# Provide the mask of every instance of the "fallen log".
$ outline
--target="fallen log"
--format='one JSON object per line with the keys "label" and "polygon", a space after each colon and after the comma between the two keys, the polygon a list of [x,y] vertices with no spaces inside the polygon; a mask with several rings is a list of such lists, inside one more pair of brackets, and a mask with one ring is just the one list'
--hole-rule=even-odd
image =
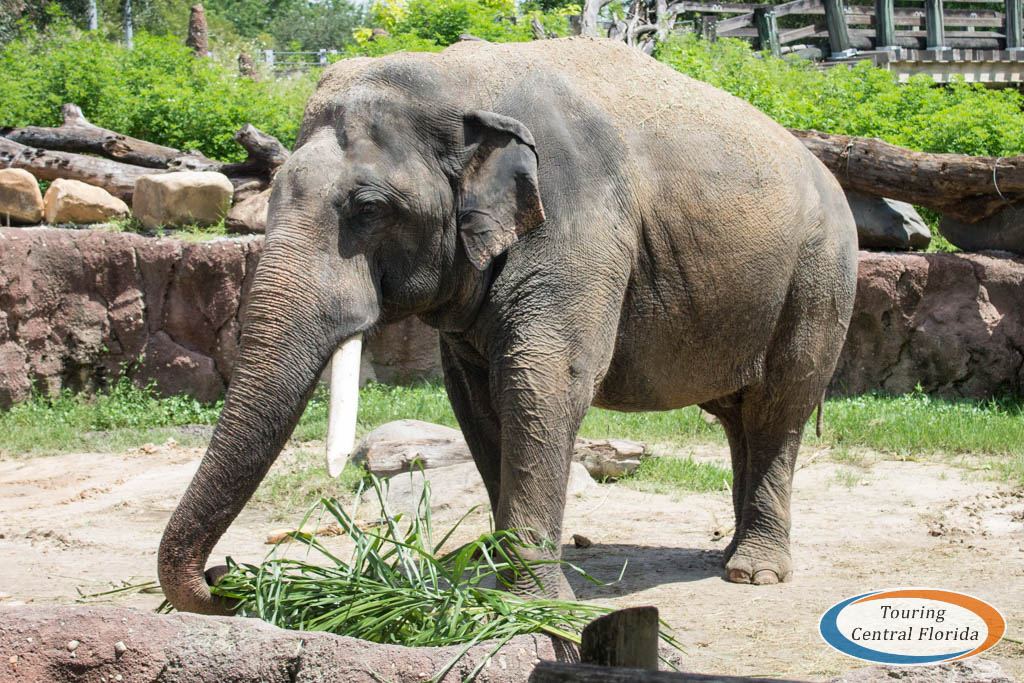
{"label": "fallen log", "polygon": [[[41,179],[50,180],[61,176],[99,185],[123,199],[131,194],[131,188],[125,189],[124,185],[147,173],[171,170],[215,171],[227,175],[236,189],[236,200],[241,200],[267,188],[279,168],[291,154],[279,140],[248,123],[235,134],[234,139],[248,154],[243,162],[224,162],[211,159],[195,151],[183,151],[128,136],[94,125],[86,119],[78,105],[67,103],[62,108],[62,125],[58,127],[0,127],[0,141],[6,140],[25,147],[2,146],[9,153],[37,160],[31,164],[15,166],[27,169]],[[123,165],[115,166],[88,161],[96,157],[71,155],[96,155]],[[128,171],[124,166],[144,167],[141,171]],[[76,175],[59,175],[62,168]],[[110,185],[103,184],[103,179],[109,179]],[[0,155],[0,164],[6,159]]]}
{"label": "fallen log", "polygon": [[87,120],[77,105],[69,103],[62,106],[63,124],[58,127],[25,126],[20,128],[10,127],[0,127],[0,136],[23,145],[57,151],[96,155],[128,164],[163,170],[183,156],[194,158],[196,163],[212,165],[223,164],[195,152],[190,153],[128,136],[94,125]]}
{"label": "fallen log", "polygon": [[130,204],[135,182],[141,176],[162,171],[88,155],[48,150],[24,145],[5,138],[0,138],[0,168],[22,168],[33,174],[37,179],[50,180],[65,178],[77,180],[101,187]]}
{"label": "fallen log", "polygon": [[889,144],[877,139],[828,134],[811,130],[789,129],[834,174],[844,188],[867,194],[899,200],[926,207],[968,223],[974,223],[995,213],[1007,205],[1024,200],[1024,155],[999,158],[951,154],[934,154],[915,151]]}

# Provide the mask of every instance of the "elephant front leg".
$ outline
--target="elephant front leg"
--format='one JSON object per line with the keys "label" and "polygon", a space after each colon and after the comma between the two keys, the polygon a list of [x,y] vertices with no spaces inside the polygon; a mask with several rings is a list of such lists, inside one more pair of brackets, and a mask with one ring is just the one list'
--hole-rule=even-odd
{"label": "elephant front leg", "polygon": [[[495,522],[498,529],[513,530],[523,543],[516,549],[527,561],[556,562],[561,559],[561,537],[567,485],[575,438],[590,401],[591,386],[574,379],[570,371],[542,363],[525,362],[503,372],[500,393],[496,398],[500,406],[501,432],[501,493],[495,512]],[[541,586],[526,571],[513,576],[513,591],[555,598],[572,599],[572,591],[559,564],[543,564],[531,568]]]}
{"label": "elephant front leg", "polygon": [[448,340],[442,335],[440,347],[446,388],[454,413],[489,496],[492,511],[496,511],[499,505],[501,480],[501,426],[491,398],[488,368],[480,362],[475,363],[465,360],[464,354],[473,354],[471,350],[462,348],[462,353],[457,353],[458,341]]}

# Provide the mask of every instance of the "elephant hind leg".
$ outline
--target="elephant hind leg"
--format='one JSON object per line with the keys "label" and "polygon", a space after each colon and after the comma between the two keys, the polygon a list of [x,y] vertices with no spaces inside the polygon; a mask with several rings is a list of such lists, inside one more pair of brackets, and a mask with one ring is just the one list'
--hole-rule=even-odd
{"label": "elephant hind leg", "polygon": [[[724,429],[730,447],[733,476],[732,493],[734,512],[734,530],[738,532],[742,525],[742,511],[746,494],[748,462],[748,455],[742,417],[742,394],[738,393],[730,396],[699,405],[702,409],[716,417]],[[724,567],[735,551],[736,541],[735,534],[723,553],[722,566]]]}
{"label": "elephant hind leg", "polygon": [[734,505],[737,521],[734,537],[726,552],[725,579],[739,583],[771,584],[790,580],[794,569],[790,555],[791,495],[795,464],[805,424],[821,398],[831,376],[843,342],[853,291],[823,289],[816,275],[841,266],[823,257],[815,264],[813,253],[806,262],[817,267],[796,274],[779,321],[778,333],[767,353],[764,378],[711,408],[726,429],[732,452],[734,479]]}

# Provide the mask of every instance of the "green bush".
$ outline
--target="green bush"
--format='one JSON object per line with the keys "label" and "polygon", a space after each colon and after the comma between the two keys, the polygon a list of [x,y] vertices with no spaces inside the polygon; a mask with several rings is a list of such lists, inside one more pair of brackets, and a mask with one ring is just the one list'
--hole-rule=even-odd
{"label": "green bush", "polygon": [[287,80],[256,82],[238,76],[235,71],[205,60],[197,60],[177,38],[137,34],[133,51],[74,29],[64,21],[40,33],[29,34],[0,48],[0,73],[4,73],[4,97],[0,98],[0,125],[60,125],[60,106],[66,102],[77,103],[92,123],[135,137],[181,149],[196,149],[213,158],[230,161],[243,160],[245,153],[232,139],[236,130],[248,122],[292,146],[305,102],[314,87],[313,74]]}
{"label": "green bush", "polygon": [[914,76],[907,84],[899,84],[891,73],[862,62],[850,68],[838,67],[823,71],[802,60],[788,60],[756,55],[746,42],[726,38],[712,44],[689,36],[671,38],[657,47],[657,58],[684,73],[719,87],[746,100],[783,125],[796,128],[808,128],[838,134],[880,138],[896,145],[927,152],[998,156],[1024,153],[1024,97],[1015,89],[996,90],[960,81],[938,88],[927,75]]}
{"label": "green bush", "polygon": [[368,40],[372,29],[364,28],[355,30],[357,45],[350,47],[346,55],[378,56],[401,50],[408,51],[435,51],[459,41],[460,34],[469,34],[491,42],[525,42],[533,39],[531,20],[537,18],[548,33],[564,36],[569,32],[566,14],[579,11],[576,6],[545,12],[535,6],[521,14],[512,0],[411,0],[407,3],[381,1],[371,6],[367,17],[371,28],[383,28],[389,32],[388,36]]}

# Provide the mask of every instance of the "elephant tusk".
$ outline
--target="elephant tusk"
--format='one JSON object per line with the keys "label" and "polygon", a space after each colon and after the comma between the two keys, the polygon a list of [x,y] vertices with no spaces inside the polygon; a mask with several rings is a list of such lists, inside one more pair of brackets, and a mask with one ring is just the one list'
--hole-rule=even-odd
{"label": "elephant tusk", "polygon": [[333,353],[331,363],[330,392],[326,455],[328,475],[335,478],[341,473],[354,446],[358,405],[359,378],[361,359],[361,349],[362,335],[358,334],[343,342]]}

